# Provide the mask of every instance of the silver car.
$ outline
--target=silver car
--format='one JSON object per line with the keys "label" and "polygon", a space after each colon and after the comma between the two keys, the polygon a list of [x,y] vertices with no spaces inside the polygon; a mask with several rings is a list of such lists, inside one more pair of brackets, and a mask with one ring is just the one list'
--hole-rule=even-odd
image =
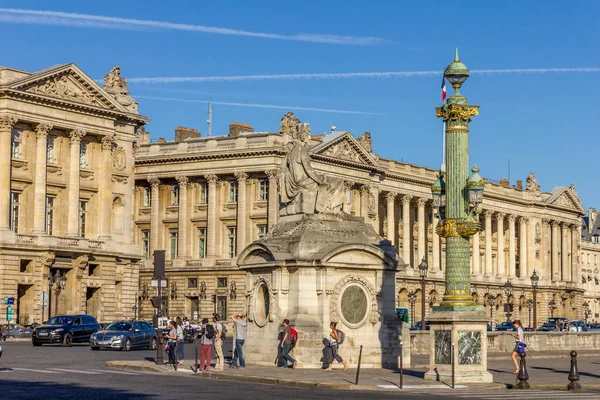
{"label": "silver car", "polygon": [[89,343],[92,350],[98,350],[101,348],[109,348],[118,349],[126,351],[130,351],[134,348],[146,348],[155,350],[158,342],[156,330],[148,323],[144,321],[121,321],[112,323],[103,330],[97,332],[91,335]]}

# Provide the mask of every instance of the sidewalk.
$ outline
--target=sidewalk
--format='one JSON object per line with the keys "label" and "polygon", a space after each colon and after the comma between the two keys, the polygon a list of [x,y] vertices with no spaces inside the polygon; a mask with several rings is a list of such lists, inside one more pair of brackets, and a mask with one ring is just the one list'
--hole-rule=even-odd
{"label": "sidewalk", "polygon": [[[212,379],[220,379],[300,387],[325,388],[343,390],[398,390],[400,376],[398,371],[382,369],[361,369],[359,381],[359,385],[355,385],[356,369],[344,370],[336,364],[334,370],[330,372],[312,369],[284,369],[262,366],[249,366],[244,369],[230,369],[226,367],[225,371],[194,374],[190,368],[192,362],[188,361],[175,372],[172,367],[155,365],[153,361],[107,361],[106,366],[115,368],[151,372],[187,375]],[[527,366],[530,378],[529,382],[532,388],[545,389],[565,390],[568,383],[568,376],[570,365],[568,354],[564,358],[563,352],[552,352],[553,358],[534,357],[528,357]],[[488,368],[494,377],[494,384],[468,384],[461,386],[477,389],[501,390],[512,387],[516,382],[512,361],[508,355],[500,359],[492,358],[488,363]],[[577,360],[581,378],[580,383],[584,390],[600,390],[600,362],[593,352],[583,353]],[[405,389],[419,391],[424,389],[434,391],[448,389],[448,385],[441,382],[424,381],[423,376],[428,368],[409,368],[404,370],[403,384]]]}

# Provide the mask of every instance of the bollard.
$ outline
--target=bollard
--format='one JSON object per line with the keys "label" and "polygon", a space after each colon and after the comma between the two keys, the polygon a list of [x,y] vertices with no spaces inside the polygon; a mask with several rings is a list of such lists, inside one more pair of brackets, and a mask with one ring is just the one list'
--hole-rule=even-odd
{"label": "bollard", "polygon": [[531,388],[528,382],[529,376],[526,367],[526,352],[521,352],[523,353],[519,353],[520,359],[519,368],[519,372],[517,376],[518,381],[519,381],[517,385],[516,386],[521,389],[527,389]]}
{"label": "bollard", "polygon": [[400,340],[400,389],[404,388],[403,387],[403,350],[402,345],[403,347],[402,340]]}
{"label": "bollard", "polygon": [[569,374],[568,378],[570,382],[566,388],[571,391],[576,391],[581,390],[581,386],[578,381],[580,380],[580,376],[578,371],[577,362],[577,351],[570,351],[571,361],[571,365]]}
{"label": "bollard", "polygon": [[362,351],[363,347],[364,346],[360,345],[359,356],[357,370],[356,376],[355,385],[358,385],[359,381],[360,369],[362,355]]}
{"label": "bollard", "polygon": [[174,371],[177,371],[178,363],[179,362],[178,355],[178,345],[177,341],[174,341],[173,343],[175,347],[175,354],[174,352],[175,358],[174,356],[175,361],[173,365]]}
{"label": "bollard", "polygon": [[452,343],[451,348],[451,367],[452,377],[451,388],[455,389],[455,361],[454,350],[455,348],[454,343]]}

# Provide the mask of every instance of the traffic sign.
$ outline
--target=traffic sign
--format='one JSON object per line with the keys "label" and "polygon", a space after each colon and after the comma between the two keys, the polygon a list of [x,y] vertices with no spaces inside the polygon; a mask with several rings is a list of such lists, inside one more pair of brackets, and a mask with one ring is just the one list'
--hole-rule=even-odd
{"label": "traffic sign", "polygon": [[5,296],[4,299],[4,304],[8,304],[8,298],[9,300],[8,296]]}
{"label": "traffic sign", "polygon": [[14,297],[9,297],[8,300],[8,304],[10,305],[14,304],[14,299],[15,301]]}
{"label": "traffic sign", "polygon": [[13,314],[12,306],[9,305],[7,308],[7,320],[8,322],[12,321],[12,312]]}

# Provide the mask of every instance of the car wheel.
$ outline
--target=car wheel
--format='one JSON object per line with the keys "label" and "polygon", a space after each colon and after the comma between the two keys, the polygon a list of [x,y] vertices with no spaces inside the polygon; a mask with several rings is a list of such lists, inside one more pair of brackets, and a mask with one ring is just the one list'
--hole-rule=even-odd
{"label": "car wheel", "polygon": [[63,337],[62,346],[65,347],[71,347],[73,340],[72,334],[68,333]]}
{"label": "car wheel", "polygon": [[101,347],[91,347],[91,350],[98,351],[100,348]]}
{"label": "car wheel", "polygon": [[33,340],[32,345],[37,347],[42,346],[42,343],[41,343],[34,341]]}
{"label": "car wheel", "polygon": [[127,338],[122,348],[122,350],[126,351],[130,351],[131,349],[131,340]]}
{"label": "car wheel", "polygon": [[151,339],[149,347],[150,350],[156,350],[157,348],[157,340],[155,337]]}

